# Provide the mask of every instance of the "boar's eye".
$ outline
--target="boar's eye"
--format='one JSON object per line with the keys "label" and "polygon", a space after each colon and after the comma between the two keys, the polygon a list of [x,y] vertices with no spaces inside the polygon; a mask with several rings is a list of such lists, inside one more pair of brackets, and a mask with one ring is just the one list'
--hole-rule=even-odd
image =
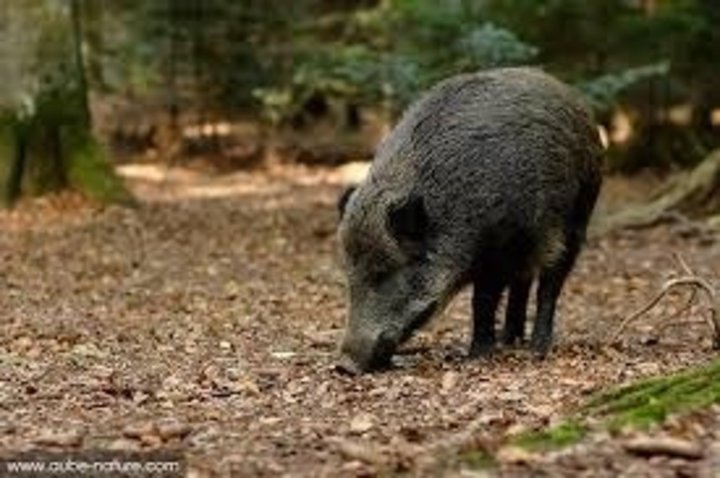
{"label": "boar's eye", "polygon": [[411,196],[406,200],[397,205],[391,207],[388,213],[388,227],[391,233],[399,242],[422,243],[425,239],[429,223],[427,212],[425,207],[424,200],[421,196]]}
{"label": "boar's eye", "polygon": [[373,269],[368,272],[367,279],[371,284],[378,285],[384,282],[392,275],[391,271],[384,269]]}

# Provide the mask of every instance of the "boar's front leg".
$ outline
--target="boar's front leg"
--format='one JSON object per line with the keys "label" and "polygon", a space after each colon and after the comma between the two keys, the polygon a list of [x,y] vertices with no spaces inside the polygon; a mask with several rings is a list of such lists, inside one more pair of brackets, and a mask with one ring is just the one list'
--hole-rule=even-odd
{"label": "boar's front leg", "polygon": [[481,278],[476,278],[473,284],[472,310],[473,314],[473,323],[472,340],[469,355],[473,357],[485,356],[492,352],[496,342],[495,331],[495,313],[506,283],[495,278],[483,277]]}
{"label": "boar's front leg", "polygon": [[512,345],[518,342],[523,343],[525,336],[525,327],[527,316],[527,306],[532,279],[532,275],[526,275],[524,274],[517,277],[511,282],[505,321],[504,330],[502,339],[504,345]]}

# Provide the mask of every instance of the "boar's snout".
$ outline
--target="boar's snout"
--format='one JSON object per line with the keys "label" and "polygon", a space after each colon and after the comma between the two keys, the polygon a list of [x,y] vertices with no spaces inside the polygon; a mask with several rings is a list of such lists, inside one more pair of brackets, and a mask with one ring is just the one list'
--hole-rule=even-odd
{"label": "boar's snout", "polygon": [[347,333],[343,341],[340,351],[341,355],[335,367],[338,371],[352,375],[356,375],[388,367],[390,364],[390,360],[396,346],[395,341],[390,338],[388,333],[383,332],[373,334]]}
{"label": "boar's snout", "polygon": [[335,365],[335,370],[341,373],[353,376],[359,375],[364,372],[353,359],[349,355],[342,354],[339,359]]}

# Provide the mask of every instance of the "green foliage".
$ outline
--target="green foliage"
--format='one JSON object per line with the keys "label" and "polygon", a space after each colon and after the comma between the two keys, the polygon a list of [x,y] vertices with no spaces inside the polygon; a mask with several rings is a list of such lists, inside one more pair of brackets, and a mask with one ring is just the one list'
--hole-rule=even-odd
{"label": "green foliage", "polygon": [[319,50],[310,55],[301,63],[293,74],[290,83],[281,87],[255,90],[256,96],[263,104],[265,114],[272,124],[277,125],[300,114],[306,104],[310,99],[319,95],[327,99],[338,99],[351,103],[365,105],[378,105],[384,103],[393,111],[397,111],[397,105],[406,105],[419,90],[421,75],[418,65],[409,58],[370,50],[360,45],[352,45],[347,47]]}
{"label": "green foliage", "polygon": [[661,62],[656,64],[634,67],[615,73],[606,74],[590,80],[577,84],[576,87],[587,96],[596,110],[600,112],[607,111],[614,107],[619,99],[621,94],[630,88],[650,78],[662,78],[667,76],[670,71],[670,65],[666,62]]}
{"label": "green foliage", "polygon": [[620,52],[625,48],[617,34],[624,15],[628,11],[627,2],[611,1],[555,0],[536,1],[520,0],[488,0],[486,10],[489,17],[502,26],[512,31],[521,33],[524,39],[539,49],[539,61],[553,70],[562,72],[566,76],[573,76],[577,72],[586,73],[593,72],[598,73],[604,68],[603,64],[612,52]]}
{"label": "green foliage", "polygon": [[[320,95],[326,98],[385,109],[392,116],[396,116],[419,92],[438,80],[457,73],[491,67],[521,64],[531,61],[537,54],[536,48],[523,42],[513,33],[496,25],[482,20],[480,15],[460,2],[436,2],[425,0],[399,0],[392,2],[383,2],[373,9],[357,11],[345,16],[332,15],[331,21],[319,22],[317,27],[305,27],[300,54],[293,71],[290,82],[256,90],[256,96],[261,102],[267,116],[275,125],[296,116],[309,98]],[[326,29],[337,30],[339,23],[348,26],[340,38],[330,42],[325,39]]]}
{"label": "green foliage", "polygon": [[[506,65],[535,64],[577,86],[588,95],[603,120],[619,109],[630,113],[636,125],[633,144],[613,151],[622,165],[637,166],[660,163],[690,165],[710,149],[720,144],[720,134],[709,125],[709,112],[718,105],[717,77],[720,49],[711,47],[720,41],[720,3],[706,0],[665,0],[661,2],[632,2],[624,0],[366,0],[355,2],[340,0],[184,0],[118,0],[113,2],[75,1],[81,5],[86,27],[84,45],[89,81],[95,92],[117,94],[171,111],[261,115],[273,125],[302,124],[310,105],[320,98],[327,104],[382,112],[390,121],[423,90],[439,80],[458,73]],[[16,0],[6,23],[0,18],[0,33],[10,41],[0,43],[0,55],[11,59],[0,66],[7,87],[0,94],[0,104],[11,103],[16,107],[35,97],[39,84],[70,80],[73,63],[57,59],[73,57],[68,43],[67,0]],[[693,107],[692,134],[679,137],[669,128],[656,128],[656,118],[666,118],[665,109],[685,103]],[[31,85],[26,78],[42,78]]]}
{"label": "green foliage", "polygon": [[[360,2],[333,0],[243,0],[190,0],[183,2],[164,0],[121,0],[105,7],[108,12],[100,17],[86,7],[88,18],[101,18],[88,31],[89,64],[102,66],[91,71],[97,85],[142,95],[157,95],[158,104],[182,110],[217,109],[233,115],[239,111],[264,117],[271,125],[303,125],[312,102],[382,111],[390,121],[426,87],[453,74],[506,65],[536,64],[581,88],[589,97],[603,120],[619,108],[630,113],[638,123],[632,145],[612,151],[623,168],[648,165],[648,156],[662,155],[661,163],[691,164],[720,141],[713,132],[659,139],[670,128],[654,129],[653,118],[664,116],[660,109],[687,102],[697,106],[693,125],[701,124],[716,101],[717,89],[714,85],[720,56],[717,49],[707,47],[720,41],[720,6],[705,0],[668,0],[651,3],[616,0],[446,0],[367,0]],[[666,143],[672,146],[668,154],[660,151]],[[99,41],[98,27],[108,33]]]}
{"label": "green foliage", "polygon": [[527,63],[534,59],[538,53],[538,48],[527,44],[519,40],[515,34],[505,29],[498,27],[491,23],[486,23],[470,32],[458,42],[458,55],[461,61],[467,61],[467,69],[475,69]]}

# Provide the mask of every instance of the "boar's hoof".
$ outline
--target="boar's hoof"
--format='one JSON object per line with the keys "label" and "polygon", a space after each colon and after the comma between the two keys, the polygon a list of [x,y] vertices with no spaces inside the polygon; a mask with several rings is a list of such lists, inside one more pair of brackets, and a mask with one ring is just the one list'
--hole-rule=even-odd
{"label": "boar's hoof", "polygon": [[530,348],[535,358],[541,360],[545,358],[548,354],[551,348],[552,342],[551,337],[541,337],[533,336],[530,343]]}
{"label": "boar's hoof", "polygon": [[471,345],[468,355],[471,358],[487,358],[491,357],[495,349],[494,343],[475,343]]}

